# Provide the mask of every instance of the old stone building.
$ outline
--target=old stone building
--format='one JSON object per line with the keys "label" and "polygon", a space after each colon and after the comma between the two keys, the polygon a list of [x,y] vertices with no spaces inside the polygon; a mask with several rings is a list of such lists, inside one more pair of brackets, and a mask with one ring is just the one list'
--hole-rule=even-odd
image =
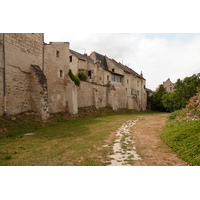
{"label": "old stone building", "polygon": [[[48,118],[50,113],[63,112],[67,111],[73,114],[78,114],[78,107],[96,106],[96,108],[108,106],[115,110],[119,108],[124,108],[142,110],[146,110],[146,102],[145,79],[134,71],[126,66],[114,60],[93,51],[90,56],[76,52],[70,49],[68,42],[52,42],[48,44],[44,44],[44,34],[40,33],[31,33],[27,34],[23,33],[1,33],[0,38],[0,115],[6,114],[10,115],[30,111],[34,111],[44,119]],[[70,68],[74,74],[81,70],[85,71],[89,77],[89,81],[82,81],[79,87],[75,86],[74,82],[67,76]]]}
{"label": "old stone building", "polygon": [[74,83],[68,79],[67,75],[69,70],[69,43],[67,42],[52,42],[44,45],[44,73],[47,79],[48,90],[48,94],[49,110],[52,113],[63,112],[68,111],[74,114],[78,112],[77,108],[77,104],[76,97],[73,95],[76,95],[76,91]]}
{"label": "old stone building", "polygon": [[103,67],[104,70],[105,68],[105,73],[103,79],[105,79],[104,84],[108,83],[108,82],[116,88],[118,96],[118,100],[119,108],[124,108],[140,110],[146,110],[147,102],[146,89],[145,91],[146,85],[146,81],[143,77],[143,76],[136,73],[135,71],[128,67],[114,60],[95,52],[92,52],[90,56],[95,60],[100,62],[100,63]]}
{"label": "old stone building", "polygon": [[171,82],[170,78],[167,79],[167,80],[163,82],[163,86],[167,92],[170,92],[174,90],[174,88],[175,84]]}

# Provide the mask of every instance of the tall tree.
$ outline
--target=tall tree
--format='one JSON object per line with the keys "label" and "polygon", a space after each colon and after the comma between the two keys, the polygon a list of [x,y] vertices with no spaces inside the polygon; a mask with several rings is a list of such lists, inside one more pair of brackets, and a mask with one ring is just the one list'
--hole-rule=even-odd
{"label": "tall tree", "polygon": [[166,111],[165,107],[164,106],[162,100],[162,96],[168,93],[166,92],[163,85],[161,84],[154,94],[152,96],[152,108],[153,110],[162,111]]}
{"label": "tall tree", "polygon": [[170,93],[163,95],[162,100],[164,106],[166,110],[171,112],[177,110],[184,108],[186,105],[188,100],[192,97],[198,92],[198,88],[200,88],[200,73],[196,74],[195,74],[189,77],[184,78],[183,80],[178,79],[176,83],[175,84],[174,91]]}

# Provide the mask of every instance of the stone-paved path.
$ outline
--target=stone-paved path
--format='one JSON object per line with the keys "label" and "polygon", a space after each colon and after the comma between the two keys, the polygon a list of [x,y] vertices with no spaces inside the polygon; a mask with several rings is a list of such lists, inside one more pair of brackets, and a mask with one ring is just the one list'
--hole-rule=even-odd
{"label": "stone-paved path", "polygon": [[136,166],[188,166],[188,164],[179,157],[176,152],[175,152],[161,139],[161,134],[164,129],[168,115],[164,113],[165,114],[160,114],[148,115],[140,117],[139,119],[133,119],[122,125],[122,127],[117,130],[116,133],[117,138],[113,146],[113,150],[114,154],[110,155],[111,161],[110,166],[129,166],[127,165]]}
{"label": "stone-paved path", "polygon": [[137,119],[127,121],[127,122],[120,127],[116,132],[116,136],[117,138],[114,143],[113,148],[113,155],[108,156],[112,159],[111,162],[110,166],[122,166],[126,165],[126,166],[130,165],[130,162],[137,160],[141,160],[141,158],[139,154],[138,154],[134,145],[134,142],[131,137],[131,128],[135,125],[138,120],[138,118],[135,118]]}

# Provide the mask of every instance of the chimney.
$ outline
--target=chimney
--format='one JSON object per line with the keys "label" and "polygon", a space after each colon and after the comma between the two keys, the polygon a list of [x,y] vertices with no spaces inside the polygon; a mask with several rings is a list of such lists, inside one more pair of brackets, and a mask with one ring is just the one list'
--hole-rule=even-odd
{"label": "chimney", "polygon": [[143,79],[143,75],[142,70],[140,75]]}

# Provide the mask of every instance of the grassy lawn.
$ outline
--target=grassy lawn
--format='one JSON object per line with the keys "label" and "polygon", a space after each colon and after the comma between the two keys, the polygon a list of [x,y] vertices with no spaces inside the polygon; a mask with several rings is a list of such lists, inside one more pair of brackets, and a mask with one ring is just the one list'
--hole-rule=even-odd
{"label": "grassy lawn", "polygon": [[196,119],[196,121],[183,122],[179,124],[174,124],[176,125],[171,124],[167,127],[166,131],[163,133],[163,137],[166,142],[186,161],[191,165],[196,166],[200,166],[200,121]]}
{"label": "grassy lawn", "polygon": [[[17,127],[16,130],[8,131],[0,134],[0,165],[3,166],[102,166],[107,165],[108,160],[107,156],[111,151],[111,149],[101,147],[112,140],[110,136],[112,132],[116,131],[120,126],[128,120],[133,119],[136,115],[147,114],[150,113],[146,113],[128,112],[128,113],[105,115],[107,116],[99,116],[80,119],[69,121],[66,120],[61,117],[57,122],[43,124],[43,123],[26,116],[21,123],[17,116],[17,119],[8,121],[1,117],[0,122],[12,127]],[[26,133],[36,133],[35,135],[27,136],[23,135]]]}

